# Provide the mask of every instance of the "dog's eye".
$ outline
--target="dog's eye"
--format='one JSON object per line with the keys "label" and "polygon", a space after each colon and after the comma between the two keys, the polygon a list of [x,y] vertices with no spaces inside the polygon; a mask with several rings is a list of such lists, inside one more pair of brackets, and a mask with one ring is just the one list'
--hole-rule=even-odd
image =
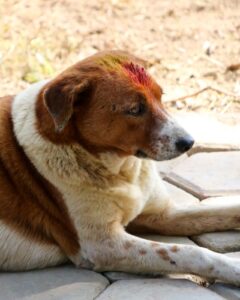
{"label": "dog's eye", "polygon": [[133,107],[125,112],[128,115],[135,116],[139,116],[143,115],[146,111],[146,108],[144,104],[143,103],[139,103],[139,104]]}

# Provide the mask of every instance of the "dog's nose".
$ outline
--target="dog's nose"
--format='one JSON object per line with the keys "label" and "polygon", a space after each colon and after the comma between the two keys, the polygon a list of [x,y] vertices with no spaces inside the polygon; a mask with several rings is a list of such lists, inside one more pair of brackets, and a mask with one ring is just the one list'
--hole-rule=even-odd
{"label": "dog's nose", "polygon": [[193,146],[194,142],[193,138],[192,137],[188,137],[186,138],[179,138],[176,142],[175,144],[178,151],[183,153],[189,150]]}

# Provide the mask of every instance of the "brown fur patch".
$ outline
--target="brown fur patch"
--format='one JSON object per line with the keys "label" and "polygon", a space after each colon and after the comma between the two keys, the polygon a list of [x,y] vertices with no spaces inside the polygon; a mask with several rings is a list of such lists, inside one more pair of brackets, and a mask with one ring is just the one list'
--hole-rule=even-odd
{"label": "brown fur patch", "polygon": [[233,221],[240,224],[240,216],[236,216],[236,218],[235,216]]}
{"label": "brown fur patch", "polygon": [[162,259],[169,261],[170,259],[170,258],[167,251],[165,249],[161,248],[162,249],[158,249],[157,248],[156,253],[161,256]]}
{"label": "brown fur patch", "polygon": [[175,245],[171,247],[170,250],[175,253],[179,251],[179,247],[178,247]]}
{"label": "brown fur patch", "polygon": [[131,248],[133,244],[129,241],[126,241],[124,244],[124,249],[127,250]]}
{"label": "brown fur patch", "polygon": [[140,249],[139,252],[140,255],[144,255],[148,252],[146,250],[142,249]]}
{"label": "brown fur patch", "polygon": [[9,97],[0,98],[0,176],[0,220],[24,237],[31,240],[46,244],[57,244],[67,256],[72,256],[78,253],[80,247],[77,234],[73,224],[68,214],[67,209],[60,193],[46,179],[41,176],[29,160],[21,146],[19,145],[13,132],[13,128],[11,110],[13,97]]}

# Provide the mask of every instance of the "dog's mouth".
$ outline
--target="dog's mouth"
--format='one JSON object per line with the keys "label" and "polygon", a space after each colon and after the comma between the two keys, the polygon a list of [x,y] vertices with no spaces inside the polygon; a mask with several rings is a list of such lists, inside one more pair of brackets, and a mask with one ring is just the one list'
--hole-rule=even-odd
{"label": "dog's mouth", "polygon": [[174,145],[173,147],[164,147],[164,145],[159,149],[153,149],[145,151],[146,150],[139,149],[136,151],[134,155],[138,158],[143,159],[151,159],[157,161],[164,161],[173,159],[181,155],[189,150],[193,146],[194,142],[192,138],[187,138],[189,139],[178,139]]}
{"label": "dog's mouth", "polygon": [[146,152],[140,149],[136,151],[135,155],[137,158],[144,159],[149,159],[157,161],[169,160],[179,156],[182,153],[176,152],[172,153],[170,152],[166,152],[165,155],[158,155],[155,153],[151,153],[151,152],[147,154]]}
{"label": "dog's mouth", "polygon": [[139,149],[139,150],[136,151],[135,156],[139,158],[147,158],[148,156],[144,151]]}

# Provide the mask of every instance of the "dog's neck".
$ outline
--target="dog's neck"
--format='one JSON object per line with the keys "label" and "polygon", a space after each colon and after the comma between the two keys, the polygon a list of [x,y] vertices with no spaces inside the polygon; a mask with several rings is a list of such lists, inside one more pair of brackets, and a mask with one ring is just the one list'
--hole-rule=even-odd
{"label": "dog's neck", "polygon": [[139,173],[142,164],[142,160],[137,158],[133,156],[124,157],[120,157],[119,155],[112,153],[103,153],[100,155],[100,159],[102,163],[111,173],[116,175],[119,174],[123,174],[128,177],[129,180],[134,180]]}

